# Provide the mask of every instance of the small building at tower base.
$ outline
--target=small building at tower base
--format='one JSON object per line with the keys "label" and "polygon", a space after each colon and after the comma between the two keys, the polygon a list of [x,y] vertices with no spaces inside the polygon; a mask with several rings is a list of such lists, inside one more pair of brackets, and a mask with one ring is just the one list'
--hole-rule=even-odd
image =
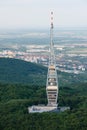
{"label": "small building at tower base", "polygon": [[39,105],[35,106],[37,105],[32,105],[34,106],[28,107],[28,112],[31,113],[37,113],[50,112],[58,112],[56,113],[60,112],[63,112],[67,110],[70,110],[70,107],[57,107],[51,106]]}

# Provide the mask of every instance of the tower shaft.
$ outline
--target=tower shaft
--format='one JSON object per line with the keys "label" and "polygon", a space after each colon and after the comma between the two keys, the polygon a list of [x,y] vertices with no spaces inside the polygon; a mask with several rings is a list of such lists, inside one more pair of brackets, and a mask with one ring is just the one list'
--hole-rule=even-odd
{"label": "tower shaft", "polygon": [[57,73],[55,59],[54,49],[53,38],[53,12],[51,12],[51,21],[50,36],[50,49],[49,62],[48,69],[47,80],[46,89],[48,102],[48,106],[50,106],[57,107],[57,103],[58,93],[58,84]]}

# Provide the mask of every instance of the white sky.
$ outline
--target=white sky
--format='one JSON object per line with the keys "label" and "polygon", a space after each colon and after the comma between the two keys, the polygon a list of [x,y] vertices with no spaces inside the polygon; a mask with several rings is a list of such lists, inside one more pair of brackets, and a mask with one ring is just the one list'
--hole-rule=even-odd
{"label": "white sky", "polygon": [[54,25],[57,27],[87,27],[87,0],[0,0],[0,28],[40,28],[49,27],[50,23],[50,12],[53,11],[54,13]]}

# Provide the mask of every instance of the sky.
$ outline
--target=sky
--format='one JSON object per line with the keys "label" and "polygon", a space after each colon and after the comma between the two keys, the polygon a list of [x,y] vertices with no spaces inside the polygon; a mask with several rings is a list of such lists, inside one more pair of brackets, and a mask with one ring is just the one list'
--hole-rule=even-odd
{"label": "sky", "polygon": [[0,0],[0,29],[4,28],[38,28],[36,29],[42,28],[46,28],[50,26],[50,12],[53,11],[54,13],[54,26],[57,27],[87,27],[87,0]]}

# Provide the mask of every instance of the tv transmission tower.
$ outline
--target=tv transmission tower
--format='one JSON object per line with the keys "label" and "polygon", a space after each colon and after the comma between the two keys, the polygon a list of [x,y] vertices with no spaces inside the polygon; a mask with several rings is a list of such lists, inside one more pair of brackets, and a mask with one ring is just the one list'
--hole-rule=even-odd
{"label": "tv transmission tower", "polygon": [[46,112],[62,112],[68,109],[71,109],[68,107],[58,107],[57,101],[58,97],[58,80],[56,66],[55,55],[54,51],[53,36],[53,27],[54,29],[53,24],[53,12],[51,12],[51,20],[50,35],[50,46],[49,61],[48,70],[47,77],[46,90],[48,103],[45,107],[45,105],[34,105],[30,107],[28,107],[29,114],[30,113],[40,112],[38,113]]}
{"label": "tv transmission tower", "polygon": [[47,80],[46,89],[48,104],[48,106],[57,107],[58,103],[57,105],[58,93],[58,80],[56,67],[55,56],[54,51],[53,36],[53,27],[54,29],[53,24],[53,12],[51,12],[51,20],[50,35],[50,49],[49,62],[48,69]]}

